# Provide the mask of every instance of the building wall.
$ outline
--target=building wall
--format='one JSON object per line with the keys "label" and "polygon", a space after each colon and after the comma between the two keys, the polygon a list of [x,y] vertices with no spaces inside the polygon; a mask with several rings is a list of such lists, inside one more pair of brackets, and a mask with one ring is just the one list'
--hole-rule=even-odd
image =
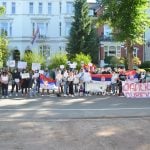
{"label": "building wall", "polygon": [[[9,48],[12,52],[13,54],[13,50],[18,49],[20,52],[22,57],[23,55],[25,50],[30,49],[34,52],[39,52],[40,48],[38,48],[42,45],[47,45],[50,49],[50,56],[51,56],[57,52],[64,52],[65,50],[66,45],[67,41],[67,37],[69,29],[66,29],[66,25],[67,23],[71,23],[73,19],[72,16],[73,16],[73,12],[71,13],[67,12],[67,2],[69,2],[73,4],[74,0],[43,0],[45,1],[37,0],[31,0],[33,1],[28,0],[1,0],[0,5],[3,5],[4,2],[6,2],[6,12],[7,13],[2,16],[0,16],[0,24],[5,23],[5,22],[9,23],[11,27],[7,27],[9,32],[11,29],[11,34],[8,35],[9,43]],[[37,40],[35,40],[34,44],[31,44],[31,43],[33,36],[33,23],[35,23],[34,32],[35,33],[37,29],[38,28],[36,24],[38,24],[45,23],[46,37],[42,38],[37,38]],[[29,2],[33,2],[34,10],[33,14],[29,14]],[[40,1],[43,5],[43,12],[42,14],[38,14],[38,6]],[[12,7],[12,2],[16,2],[16,13],[13,15],[11,11]],[[48,3],[51,3],[51,14],[48,14]],[[61,8],[61,13],[60,11]],[[61,32],[60,30],[61,27]]]}

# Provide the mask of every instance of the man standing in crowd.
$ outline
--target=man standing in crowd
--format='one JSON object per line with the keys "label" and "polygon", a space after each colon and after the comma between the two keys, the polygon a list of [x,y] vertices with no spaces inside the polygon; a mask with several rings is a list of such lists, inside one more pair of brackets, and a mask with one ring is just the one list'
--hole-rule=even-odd
{"label": "man standing in crowd", "polygon": [[15,87],[16,89],[16,96],[18,96],[18,91],[20,79],[21,79],[20,74],[18,71],[18,69],[15,69],[12,73],[12,87],[10,96],[13,94],[14,90]]}

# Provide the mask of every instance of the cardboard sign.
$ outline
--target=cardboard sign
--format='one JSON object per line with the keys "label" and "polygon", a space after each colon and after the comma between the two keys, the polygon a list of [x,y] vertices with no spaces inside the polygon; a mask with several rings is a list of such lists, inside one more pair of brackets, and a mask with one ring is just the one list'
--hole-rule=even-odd
{"label": "cardboard sign", "polygon": [[8,68],[9,67],[13,67],[11,68],[15,67],[15,60],[9,60],[7,63]]}
{"label": "cardboard sign", "polygon": [[39,74],[44,74],[44,70],[39,70]]}
{"label": "cardboard sign", "polygon": [[41,66],[39,63],[32,63],[32,69],[33,71],[38,70],[40,70]]}
{"label": "cardboard sign", "polygon": [[18,69],[26,69],[27,65],[27,62],[19,61],[18,62]]}
{"label": "cardboard sign", "polygon": [[22,73],[21,75],[22,79],[26,79],[30,77],[29,73]]}

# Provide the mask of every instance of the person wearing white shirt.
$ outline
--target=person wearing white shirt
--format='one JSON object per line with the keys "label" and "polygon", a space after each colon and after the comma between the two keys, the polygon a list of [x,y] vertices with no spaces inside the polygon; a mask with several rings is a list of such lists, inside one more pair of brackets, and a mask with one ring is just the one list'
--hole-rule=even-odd
{"label": "person wearing white shirt", "polygon": [[7,72],[5,71],[4,70],[0,78],[0,79],[2,86],[2,98],[6,97],[7,99],[8,97],[8,87],[9,77]]}
{"label": "person wearing white shirt", "polygon": [[90,81],[91,83],[92,77],[91,79],[91,75],[87,69],[84,73],[83,78],[84,83],[85,95],[86,97],[89,93],[89,92],[87,88],[87,85]]}
{"label": "person wearing white shirt", "polygon": [[67,96],[67,92],[68,86],[67,81],[68,75],[68,71],[66,70],[65,69],[63,75],[62,80],[63,88],[64,96]]}
{"label": "person wearing white shirt", "polygon": [[113,95],[117,94],[116,93],[117,83],[118,78],[118,74],[114,71],[112,73],[111,83],[111,87]]}

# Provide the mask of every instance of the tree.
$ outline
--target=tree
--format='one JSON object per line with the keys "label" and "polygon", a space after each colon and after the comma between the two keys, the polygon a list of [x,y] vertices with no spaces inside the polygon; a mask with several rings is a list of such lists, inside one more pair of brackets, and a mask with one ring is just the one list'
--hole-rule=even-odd
{"label": "tree", "polygon": [[39,63],[43,66],[45,66],[45,62],[46,64],[45,59],[43,56],[36,53],[29,52],[31,53],[25,53],[23,57],[23,59],[26,63],[27,61],[28,67],[28,69],[31,69],[32,63]]}
{"label": "tree", "polygon": [[150,24],[150,20],[146,11],[148,8],[149,0],[105,0],[101,0],[101,5],[103,8],[103,13],[99,18],[98,23],[107,23],[112,27],[113,31],[113,36],[114,36],[116,40],[123,42],[127,48],[128,68],[128,69],[132,69],[133,67],[133,55],[134,45],[137,44],[142,44],[143,40],[143,33],[145,32],[146,26],[147,28]]}
{"label": "tree", "polygon": [[58,53],[52,57],[50,61],[50,68],[52,69],[61,67],[59,66],[62,65],[66,66],[67,65],[67,61],[68,59],[66,54]]}
{"label": "tree", "polygon": [[110,61],[110,63],[113,64],[111,65],[115,67],[120,64],[120,58],[115,56],[113,56]]}
{"label": "tree", "polygon": [[86,55],[81,52],[80,53],[75,55],[75,56],[72,60],[72,61],[77,63],[77,69],[80,69],[83,64],[86,64],[91,63],[91,56],[90,55]]}
{"label": "tree", "polygon": [[0,39],[0,59],[1,65],[2,63],[4,67],[5,66],[7,61],[8,55],[8,46],[7,48],[8,44],[8,41],[5,36],[1,36]]}
{"label": "tree", "polygon": [[90,54],[94,62],[98,61],[97,54],[98,56],[98,42],[96,33],[93,24],[92,26],[92,21],[89,15],[89,10],[88,5],[86,0],[76,0],[74,5],[75,9],[74,21],[72,22],[72,26],[70,31],[70,35],[66,50],[68,53],[70,58],[73,58],[75,55],[80,53],[81,52],[85,54]]}
{"label": "tree", "polygon": [[[5,35],[3,33],[0,37],[0,61],[1,67],[6,65],[6,63],[8,56],[8,50],[7,45],[8,47],[8,42]],[[1,15],[5,12],[5,8],[4,7],[0,7],[0,15]]]}

